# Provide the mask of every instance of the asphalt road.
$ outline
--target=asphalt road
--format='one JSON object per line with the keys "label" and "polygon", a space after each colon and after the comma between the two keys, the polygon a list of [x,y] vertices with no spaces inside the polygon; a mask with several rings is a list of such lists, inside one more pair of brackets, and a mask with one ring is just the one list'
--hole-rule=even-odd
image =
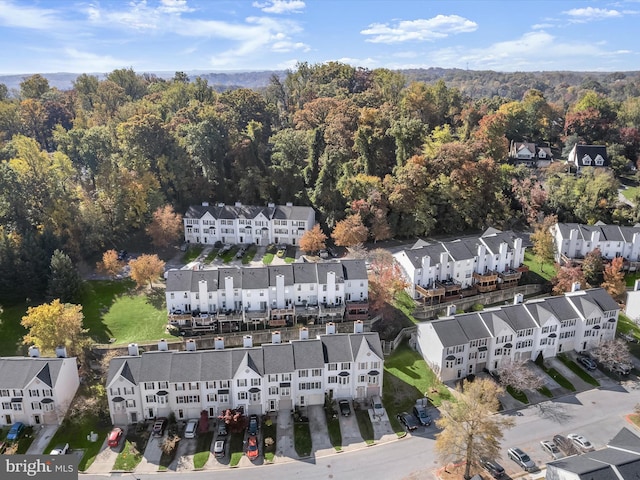
{"label": "asphalt road", "polygon": [[[556,434],[579,433],[584,435],[598,448],[602,447],[624,426],[630,426],[625,418],[640,401],[640,383],[635,379],[621,385],[569,395],[510,413],[515,420],[516,426],[504,434],[503,451],[512,446],[518,446],[527,452],[539,465],[549,460],[540,449],[539,442]],[[370,480],[383,480],[408,479],[435,480],[434,471],[439,465],[433,449],[436,430],[433,426],[426,429],[419,429],[417,434],[396,441],[345,453],[338,453],[313,459],[282,463],[266,466],[219,470],[214,473],[218,479],[285,479],[304,478],[308,480],[349,480],[363,478]],[[179,479],[174,477],[177,473],[161,473],[164,480],[203,480],[211,476],[211,471],[197,472],[181,471]],[[155,479],[157,474],[112,474],[113,478],[148,480]],[[505,456],[500,461],[510,475],[519,473],[517,466]],[[81,475],[82,480],[103,480],[103,475]]]}

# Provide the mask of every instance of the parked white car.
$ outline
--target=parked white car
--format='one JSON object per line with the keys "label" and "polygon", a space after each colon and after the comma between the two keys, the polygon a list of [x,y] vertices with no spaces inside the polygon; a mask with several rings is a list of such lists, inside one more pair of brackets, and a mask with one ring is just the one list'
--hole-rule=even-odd
{"label": "parked white car", "polygon": [[595,450],[593,444],[583,436],[575,433],[571,433],[566,436],[574,443],[577,448],[583,452],[589,452]]}

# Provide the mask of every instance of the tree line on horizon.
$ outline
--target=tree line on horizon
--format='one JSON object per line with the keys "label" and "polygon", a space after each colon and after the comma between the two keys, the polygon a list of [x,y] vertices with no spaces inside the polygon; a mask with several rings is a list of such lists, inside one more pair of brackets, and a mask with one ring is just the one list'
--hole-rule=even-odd
{"label": "tree line on horizon", "polygon": [[[481,230],[490,226],[501,228],[523,227],[552,212],[562,221],[591,222],[595,219],[628,223],[640,220],[637,210],[617,203],[618,176],[636,163],[640,149],[640,98],[631,94],[623,98],[594,79],[579,87],[568,87],[563,100],[551,102],[533,85],[516,100],[496,96],[475,99],[441,79],[431,83],[415,81],[401,73],[385,69],[369,70],[334,62],[316,65],[302,63],[282,77],[273,74],[269,86],[260,90],[240,88],[217,93],[202,77],[191,79],[180,71],[167,80],[126,69],[113,70],[103,81],[86,73],[77,77],[71,90],[52,89],[41,74],[24,78],[17,96],[0,87],[0,302],[45,296],[52,252],[59,249],[75,261],[91,259],[137,232],[144,232],[152,222],[154,212],[168,205],[179,213],[204,200],[253,205],[290,202],[314,207],[326,233],[339,222],[357,214],[371,241]],[[559,159],[577,142],[607,145],[614,171],[590,171],[578,178],[565,173],[565,164],[554,164],[539,179],[537,171],[508,163],[510,141],[527,141],[551,147]],[[617,77],[626,92],[638,92],[640,81],[634,76]]]}

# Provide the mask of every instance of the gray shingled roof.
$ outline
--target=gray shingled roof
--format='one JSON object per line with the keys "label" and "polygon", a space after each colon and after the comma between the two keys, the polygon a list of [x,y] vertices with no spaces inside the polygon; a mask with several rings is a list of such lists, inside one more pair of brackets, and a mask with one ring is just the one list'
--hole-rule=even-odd
{"label": "gray shingled roof", "polygon": [[283,206],[267,207],[242,205],[238,206],[232,205],[224,205],[220,206],[214,203],[213,205],[204,206],[202,205],[193,205],[188,208],[183,218],[194,218],[201,219],[208,211],[214,219],[253,219],[262,214],[268,219],[307,220],[312,207],[298,206]]}
{"label": "gray shingled roof", "polygon": [[196,382],[201,380],[201,363],[202,355],[196,354],[194,352],[185,351],[181,352],[175,352],[170,359],[170,368],[167,380],[170,382]]}
{"label": "gray shingled roof", "polygon": [[39,357],[0,357],[0,384],[4,388],[12,388],[21,389],[28,385],[34,378],[38,377],[48,385],[53,388],[57,381],[60,371],[64,359]]}
{"label": "gray shingled roof", "polygon": [[434,320],[431,324],[434,330],[435,331],[444,347],[448,347],[469,344],[469,339],[457,318],[449,318],[451,319]]}
{"label": "gray shingled roof", "polygon": [[345,280],[354,280],[367,279],[366,262],[363,260],[342,260],[341,263],[343,267]]}
{"label": "gray shingled roof", "polygon": [[603,311],[613,311],[619,309],[618,303],[607,293],[605,289],[601,288],[585,290],[585,295],[598,304]]}
{"label": "gray shingled roof", "polygon": [[567,296],[568,300],[576,307],[583,317],[587,318],[595,316],[600,316],[602,312],[598,305],[582,292],[576,292],[576,294],[572,294],[569,296]]}
{"label": "gray shingled roof", "polygon": [[571,319],[578,318],[579,316],[575,310],[568,301],[565,296],[559,296],[557,297],[549,297],[543,300],[545,307],[553,312],[556,317],[561,321]]}
{"label": "gray shingled roof", "polygon": [[192,283],[191,283],[193,271],[191,270],[169,270],[167,273],[166,287],[166,291],[190,291]]}
{"label": "gray shingled roof", "polygon": [[294,357],[294,363],[296,370],[318,368],[324,368],[324,362],[323,347],[321,341],[318,339],[311,339],[307,340],[297,340],[292,342]]}
{"label": "gray shingled roof", "polygon": [[606,146],[600,145],[576,145],[576,158],[579,166],[584,166],[583,159],[585,155],[589,155],[592,160],[591,167],[595,166],[594,162],[597,155],[601,155],[604,161],[603,166],[609,166],[610,162],[607,153]]}
{"label": "gray shingled roof", "polygon": [[268,267],[269,271],[269,286],[277,286],[276,278],[280,275],[284,275],[284,285],[293,285],[293,268],[291,264],[285,265],[271,265]]}
{"label": "gray shingled roof", "polygon": [[293,345],[290,343],[282,343],[280,344],[263,344],[262,346],[264,358],[264,374],[270,374],[289,373],[295,370],[293,349]]}
{"label": "gray shingled roof", "polygon": [[273,218],[276,219],[299,220],[300,221],[307,220],[309,215],[309,211],[313,209],[311,207],[295,206],[284,206],[280,205],[276,207]]}
{"label": "gray shingled roof", "polygon": [[[477,255],[477,251],[473,250],[473,247],[469,243],[469,238],[464,241],[458,241],[448,242],[444,243],[444,246],[454,261],[458,261],[473,258]],[[472,245],[476,244],[472,241]]]}
{"label": "gray shingled roof", "polygon": [[322,346],[323,346],[324,361],[327,363],[352,362],[353,360],[353,353],[348,335],[340,334],[336,334],[332,335],[325,335],[321,337]]}
{"label": "gray shingled roof", "polygon": [[531,316],[527,308],[523,304],[513,305],[502,307],[501,310],[507,319],[507,323],[511,326],[514,331],[524,330],[538,327],[538,325]]}
{"label": "gray shingled roof", "polygon": [[199,282],[203,280],[207,281],[207,291],[209,292],[218,291],[219,274],[218,270],[201,270],[196,271],[192,271],[190,288],[186,290],[195,291],[199,291]]}
{"label": "gray shingled roof", "polygon": [[122,356],[120,357],[115,357],[110,361],[106,384],[108,386],[112,383],[114,379],[122,376],[123,370],[126,364],[124,376],[127,380],[134,384],[139,384],[139,373],[142,360],[139,356],[134,357],[132,356]]}
{"label": "gray shingled roof", "polygon": [[640,456],[640,438],[625,426],[608,442],[608,446],[638,453]]}
{"label": "gray shingled roof", "polygon": [[219,288],[224,290],[225,286],[226,277],[231,277],[233,280],[233,288],[242,288],[242,275],[240,267],[226,267],[217,269],[219,278]]}
{"label": "gray shingled roof", "polygon": [[294,282],[297,284],[307,284],[311,283],[316,284],[318,283],[317,278],[317,273],[316,264],[312,263],[294,263],[293,268]]}
{"label": "gray shingled roof", "polygon": [[326,263],[317,263],[316,265],[317,267],[318,283],[323,284],[327,284],[327,278],[328,272],[335,272],[335,283],[344,283],[344,272],[341,264],[330,262]]}
{"label": "gray shingled roof", "polygon": [[258,267],[256,268],[243,268],[241,272],[242,274],[242,289],[264,289],[268,288],[269,284],[269,272],[267,267]]}
{"label": "gray shingled roof", "polygon": [[380,340],[378,334],[371,332],[372,333],[358,334],[347,334],[351,343],[352,355],[355,360],[363,342],[366,342],[368,347],[381,358],[384,359],[384,355],[382,349]]}
{"label": "gray shingled roof", "polygon": [[[591,459],[584,455],[575,455],[550,462],[546,465],[552,465],[577,475],[582,479],[597,480],[613,480],[617,478],[609,465],[605,465],[600,462]],[[581,475],[589,475],[585,477]]]}
{"label": "gray shingled roof", "polygon": [[263,353],[261,347],[256,347],[252,348],[231,349],[232,363],[232,371],[234,378],[240,369],[250,369],[257,373],[260,376],[264,375],[264,366]]}

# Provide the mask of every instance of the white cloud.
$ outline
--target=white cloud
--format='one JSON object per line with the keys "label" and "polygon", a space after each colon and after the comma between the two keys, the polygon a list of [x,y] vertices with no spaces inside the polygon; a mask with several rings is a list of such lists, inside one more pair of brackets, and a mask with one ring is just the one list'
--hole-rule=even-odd
{"label": "white cloud", "polygon": [[161,0],[161,5],[159,8],[160,11],[168,13],[189,12],[195,11],[194,9],[187,6],[187,0]]}
{"label": "white cloud", "polygon": [[300,13],[306,6],[304,1],[300,0],[273,0],[262,3],[260,2],[254,2],[252,6],[260,9],[266,13],[282,14],[285,13]]}
{"label": "white cloud", "polygon": [[301,42],[281,41],[277,41],[272,44],[271,49],[274,52],[281,53],[285,53],[293,51],[298,50],[305,52],[310,51],[310,47],[306,44]]}
{"label": "white cloud", "polygon": [[448,48],[430,52],[426,55],[425,65],[436,65],[445,67],[470,68],[476,70],[485,70],[489,69],[498,71],[569,70],[574,69],[585,70],[578,65],[593,65],[593,71],[601,66],[597,58],[615,57],[625,53],[621,51],[606,51],[605,45],[591,44],[584,42],[561,40],[544,31],[527,32],[519,38],[513,40],[495,43],[485,48],[470,48],[466,47]]}
{"label": "white cloud", "polygon": [[366,29],[359,33],[372,36],[366,40],[373,43],[398,43],[408,41],[431,41],[442,38],[446,38],[450,35],[475,31],[479,27],[476,23],[465,18],[455,15],[438,15],[429,19],[405,20],[398,21],[394,24],[388,23],[383,24],[379,23],[372,24]]}
{"label": "white cloud", "polygon": [[59,28],[63,22],[58,17],[58,11],[51,9],[45,9],[34,7],[19,5],[9,1],[0,0],[0,25],[7,27],[26,28],[30,29],[45,30]]}
{"label": "white cloud", "polygon": [[591,21],[621,17],[622,13],[617,10],[612,10],[590,7],[586,7],[584,8],[576,8],[563,12],[570,17],[572,22],[577,23],[583,23]]}

